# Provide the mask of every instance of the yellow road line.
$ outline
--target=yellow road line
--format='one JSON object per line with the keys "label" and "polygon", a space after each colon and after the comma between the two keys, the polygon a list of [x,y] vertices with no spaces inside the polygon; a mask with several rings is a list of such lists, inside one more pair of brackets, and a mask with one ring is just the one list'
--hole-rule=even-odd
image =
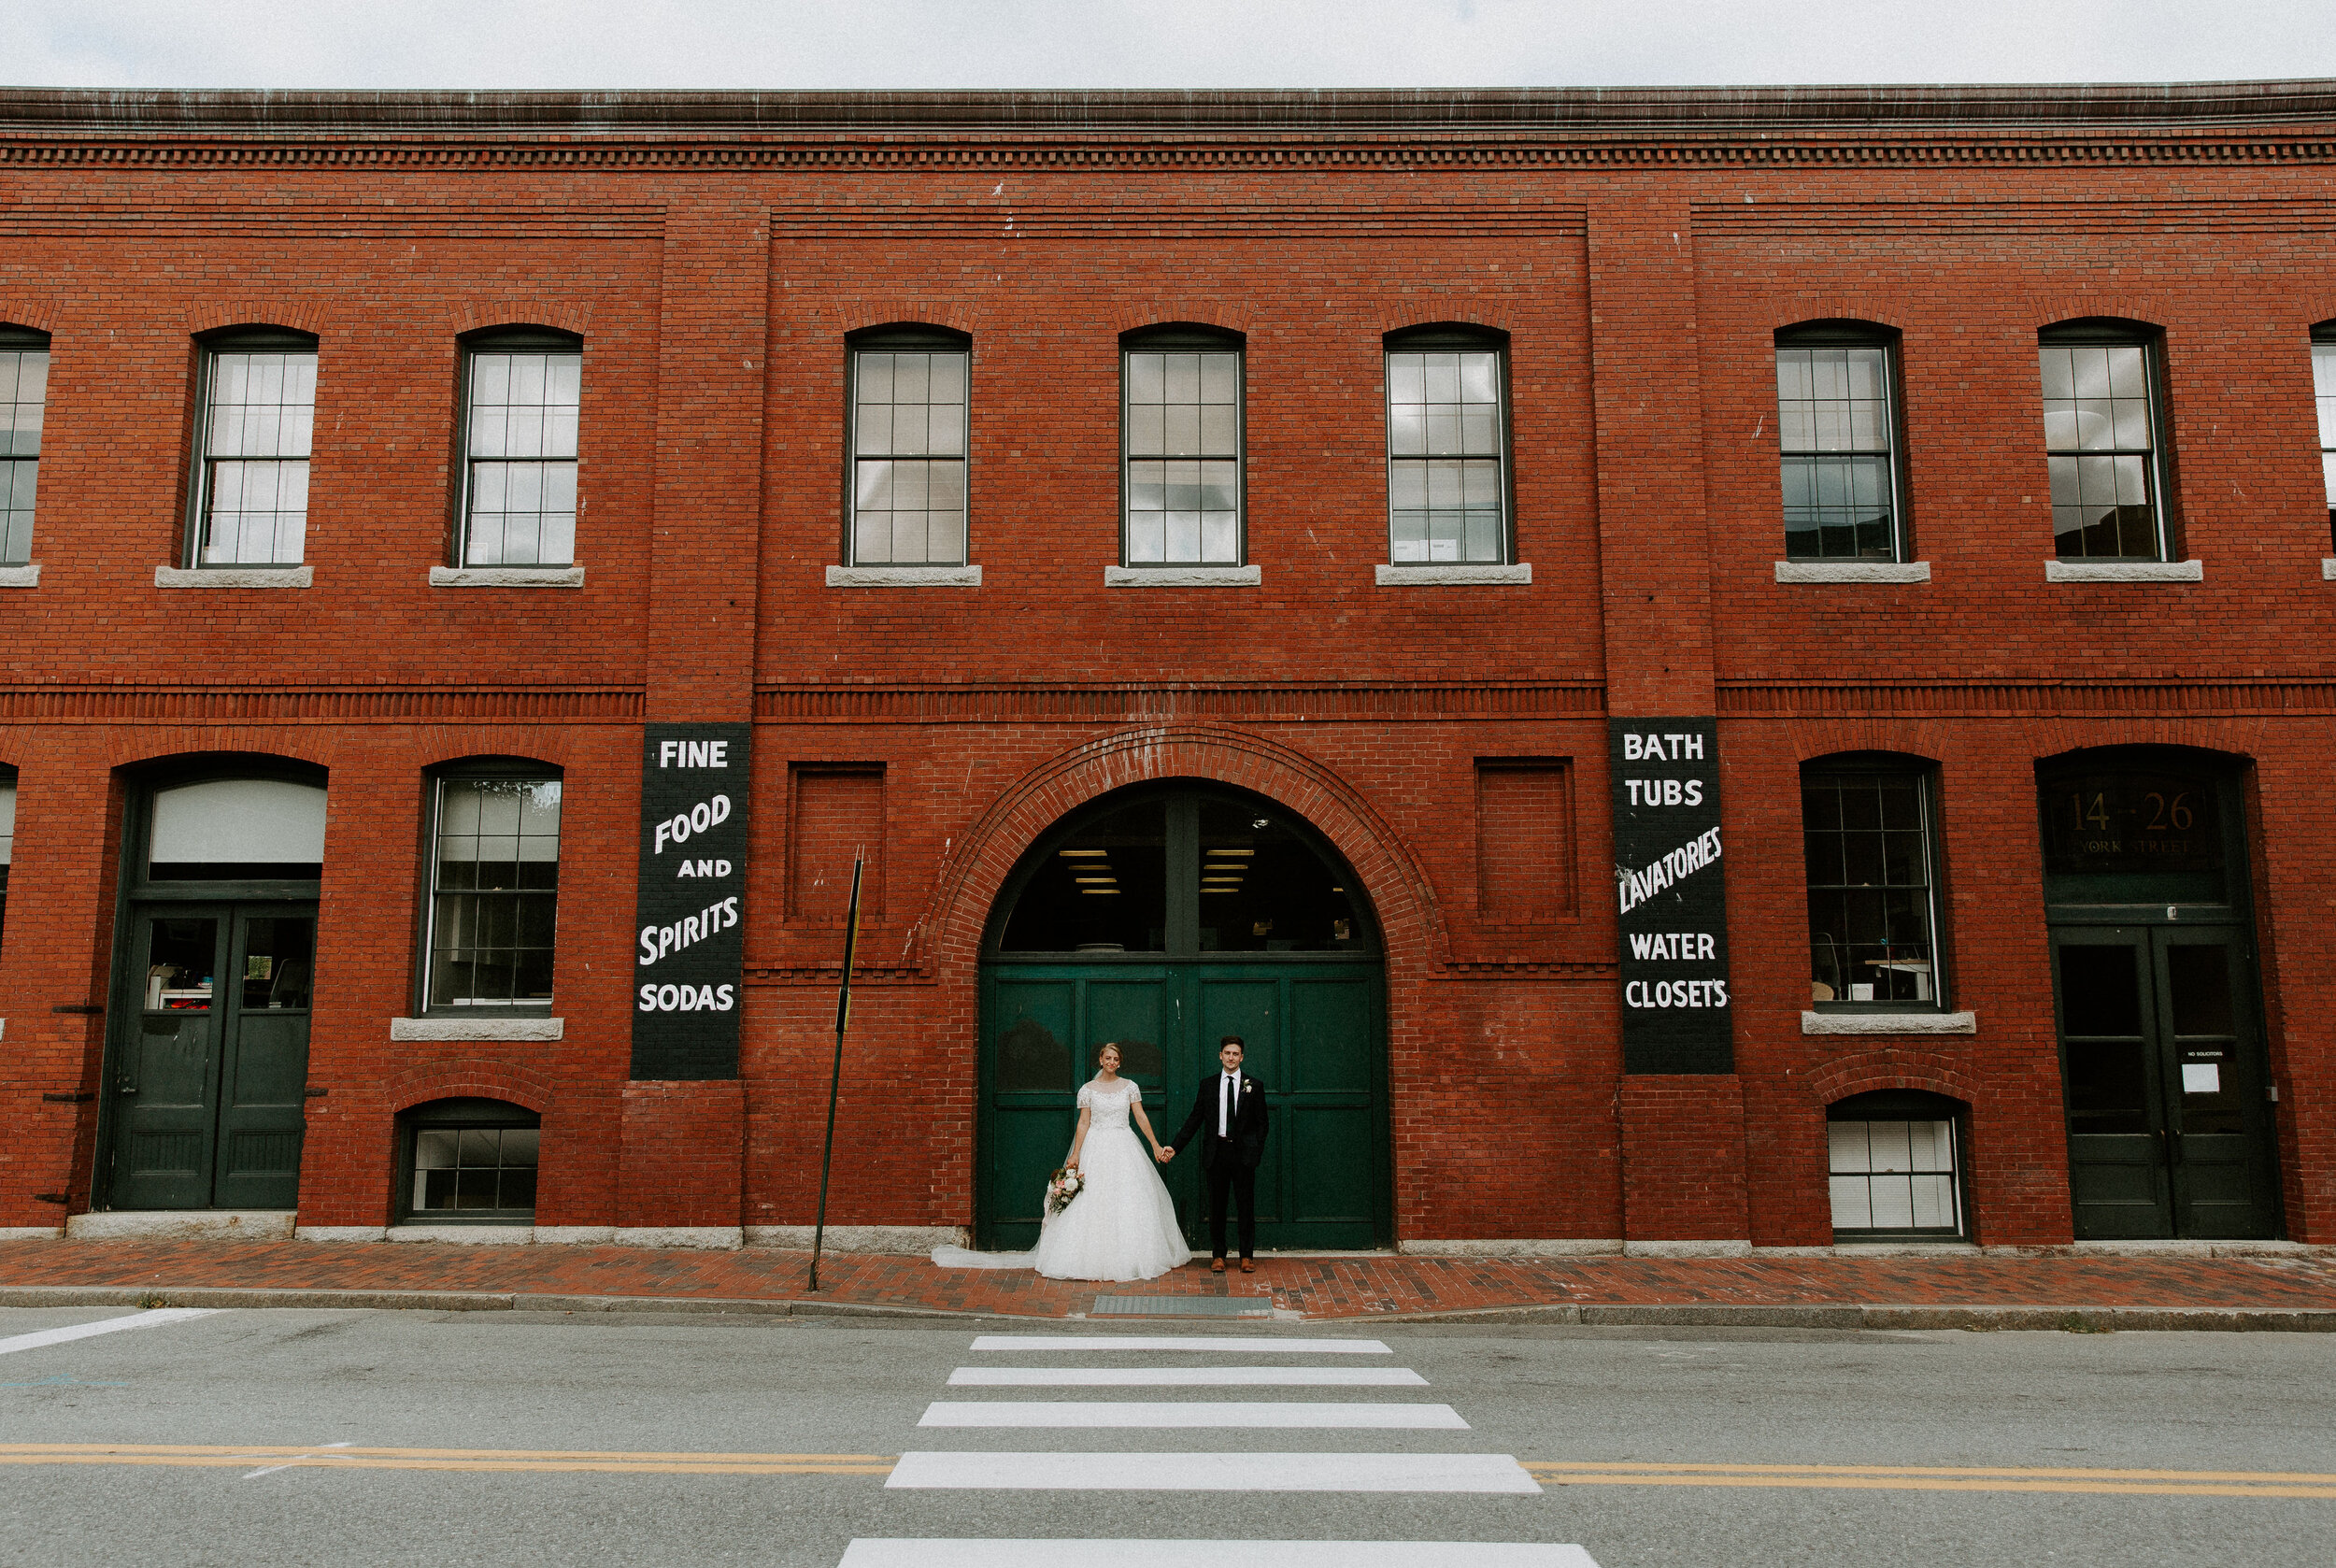
{"label": "yellow road line", "polygon": [[778,1461],[793,1465],[886,1465],[890,1471],[895,1457],[890,1453],[669,1453],[659,1451],[634,1453],[623,1448],[366,1448],[353,1445],[328,1448],[297,1442],[219,1444],[215,1442],[0,1442],[0,1459],[14,1453],[212,1453],[228,1458],[281,1458],[289,1453],[376,1453],[392,1458],[620,1458],[623,1461],[654,1461],[658,1458],[676,1458],[679,1461],[751,1461],[759,1465]]}
{"label": "yellow road line", "polygon": [[0,1465],[121,1465],[207,1468],[297,1467],[330,1469],[773,1475],[889,1475],[895,1461],[888,1456],[385,1448],[377,1447],[319,1448],[292,1446],[98,1445],[41,1445],[0,1444]]}
{"label": "yellow road line", "polygon": [[1704,1463],[1696,1462],[1521,1461],[1524,1468],[1607,1472],[1701,1472],[1747,1474],[1936,1476],[1949,1477],[2060,1478],[2097,1480],[2268,1482],[2336,1485],[2336,1474],[2016,1467],[1916,1467],[1876,1465],[1804,1465]]}
{"label": "yellow road line", "polygon": [[2058,1470],[2044,1469],[1679,1464],[1526,1461],[1521,1464],[1543,1484],[1976,1491],[2113,1495],[2336,1499],[2336,1476],[2290,1473]]}

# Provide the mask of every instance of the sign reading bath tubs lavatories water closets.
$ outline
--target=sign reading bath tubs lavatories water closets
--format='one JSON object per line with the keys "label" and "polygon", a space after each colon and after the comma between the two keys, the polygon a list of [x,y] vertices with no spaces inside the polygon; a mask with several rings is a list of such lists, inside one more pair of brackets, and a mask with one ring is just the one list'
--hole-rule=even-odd
{"label": "sign reading bath tubs lavatories water closets", "polygon": [[737,1076],[743,961],[750,725],[744,724],[648,724],[644,733],[640,847],[634,960],[632,1077],[635,1080],[723,1079]]}
{"label": "sign reading bath tubs lavatories water closets", "polygon": [[1615,829],[1615,887],[1621,942],[1619,959],[1625,1072],[1636,1074],[1723,1074],[1734,1071],[1716,720],[1710,718],[1611,720],[1609,762]]}

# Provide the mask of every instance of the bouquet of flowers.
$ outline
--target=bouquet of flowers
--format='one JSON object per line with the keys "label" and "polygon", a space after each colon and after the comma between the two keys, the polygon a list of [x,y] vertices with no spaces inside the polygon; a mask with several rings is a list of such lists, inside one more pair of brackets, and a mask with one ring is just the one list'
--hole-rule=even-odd
{"label": "bouquet of flowers", "polygon": [[1068,1166],[1056,1169],[1049,1179],[1045,1205],[1047,1217],[1050,1219],[1061,1214],[1085,1188],[1084,1176]]}

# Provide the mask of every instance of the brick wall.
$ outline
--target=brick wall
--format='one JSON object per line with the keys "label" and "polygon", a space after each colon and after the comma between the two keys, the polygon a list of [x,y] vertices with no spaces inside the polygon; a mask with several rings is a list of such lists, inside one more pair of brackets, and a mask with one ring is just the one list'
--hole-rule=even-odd
{"label": "brick wall", "polygon": [[[1823,1105],[1865,1087],[1934,1088],[1969,1103],[1975,1224],[1988,1241],[2065,1240],[2071,1218],[2032,792],[2035,761],[2083,746],[2156,742],[2214,748],[2245,766],[2287,1233],[2336,1241],[2336,983],[2320,794],[2336,706],[2306,333],[2336,306],[2319,227],[2323,121],[2286,140],[2213,124],[1801,129],[1798,154],[1751,133],[1408,125],[1367,138],[1326,118],[1278,134],[1177,129],[998,130],[976,150],[932,131],[710,132],[697,150],[482,128],[351,164],[344,131],[254,133],[283,154],[258,168],[201,122],[162,146],[92,98],[61,123],[0,132],[0,319],[54,335],[33,590],[0,589],[0,760],[21,770],[6,939],[0,1226],[52,1224],[91,1192],[105,1022],[55,1009],[105,999],[126,791],[141,764],[193,753],[251,751],[314,762],[332,774],[302,1218],[374,1225],[388,1217],[396,1112],[441,1093],[495,1093],[543,1111],[545,1224],[806,1223],[815,1193],[838,935],[822,889],[848,824],[788,785],[836,763],[882,768],[880,879],[846,1068],[833,1220],[955,1225],[971,1218],[978,941],[1012,863],[1062,813],[1122,783],[1188,777],[1253,788],[1307,816],[1353,864],[1387,934],[1394,1219],[1399,1235],[1825,1241]],[[758,722],[742,1082],[692,1088],[625,1082],[639,722],[751,717]],[[1738,1073],[1704,1083],[1619,1075],[1604,719],[1720,715]],[[1807,987],[1797,766],[1844,749],[1898,750],[1938,765],[1947,934],[1976,1033],[1900,1048],[1800,1033]],[[387,1020],[413,1010],[424,770],[487,753],[541,758],[565,770],[557,1043],[391,1043]],[[2163,328],[2184,552],[2206,563],[2197,585],[2051,585],[2034,333],[2086,314]],[[1899,330],[1918,585],[1781,586],[1772,334],[1836,316]],[[939,323],[972,336],[971,590],[829,589],[843,531],[844,335],[890,321]],[[432,589],[449,550],[458,333],[524,321],[585,337],[578,591]],[[152,568],[179,561],[196,332],[264,321],[320,339],[306,592],[164,591]],[[1117,590],[1118,334],[1175,320],[1239,330],[1246,346],[1246,590]],[[1437,321],[1507,333],[1517,553],[1531,585],[1387,589],[1382,335]],[[1483,758],[1567,763],[1566,864],[1487,887]]]}

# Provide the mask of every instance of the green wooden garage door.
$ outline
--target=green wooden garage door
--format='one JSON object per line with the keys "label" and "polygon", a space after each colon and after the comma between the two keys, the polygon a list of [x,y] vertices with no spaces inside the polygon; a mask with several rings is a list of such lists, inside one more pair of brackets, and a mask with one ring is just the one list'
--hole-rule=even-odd
{"label": "green wooden garage door", "polygon": [[[1272,1117],[1269,1147],[1259,1175],[1259,1245],[1265,1249],[1368,1249],[1389,1239],[1384,1091],[1383,969],[1377,962],[1220,962],[991,963],[983,977],[981,1117],[978,1134],[977,1238],[983,1247],[1019,1250],[1035,1246],[1046,1179],[1066,1155],[1076,1120],[1075,1093],[1092,1073],[1093,1052],[1108,1040],[1122,1043],[1125,1073],[1140,1085],[1156,1133],[1167,1141],[1182,1123],[1223,1033],[1244,1036],[1248,1071],[1266,1085]],[[1206,1218],[1200,1161],[1190,1149],[1164,1172],[1189,1242],[1205,1246]]]}

